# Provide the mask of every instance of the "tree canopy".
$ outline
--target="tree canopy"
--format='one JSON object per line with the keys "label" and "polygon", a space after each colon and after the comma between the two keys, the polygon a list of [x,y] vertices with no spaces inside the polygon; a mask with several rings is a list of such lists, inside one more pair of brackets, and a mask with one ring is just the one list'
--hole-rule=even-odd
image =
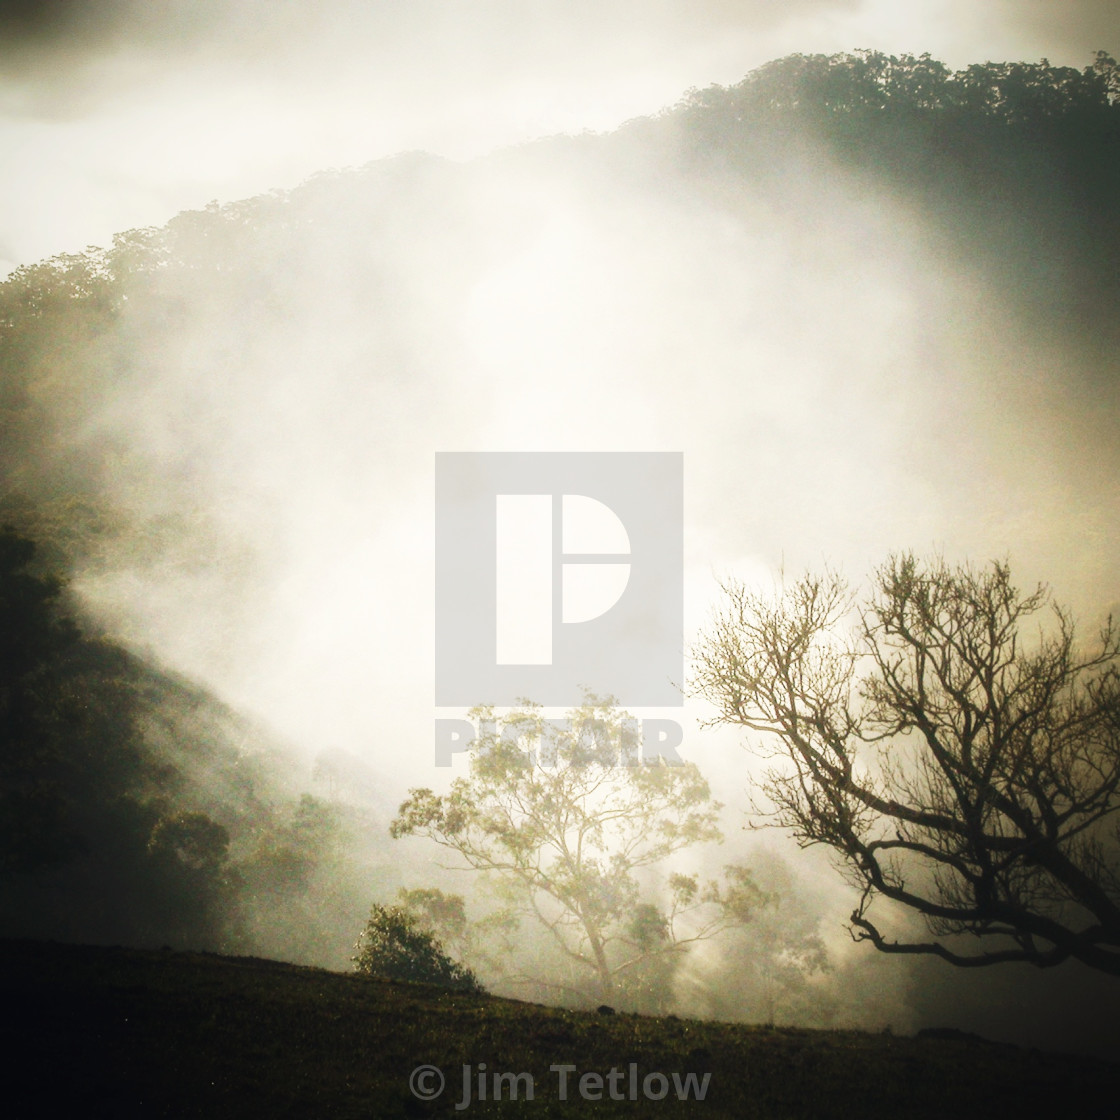
{"label": "tree canopy", "polygon": [[538,709],[523,707],[499,721],[489,709],[476,712],[483,729],[471,745],[469,776],[456,779],[447,795],[414,788],[391,826],[392,836],[422,835],[457,853],[468,868],[491,874],[516,910],[544,927],[575,972],[575,984],[608,1001],[624,990],[632,975],[744,916],[761,896],[746,872],[738,868],[724,888],[677,871],[661,877],[656,891],[647,887],[648,874],[688,846],[720,840],[716,803],[696,765],[641,762],[628,754],[628,720],[607,701],[592,701],[570,715],[564,726],[546,723]]}
{"label": "tree canopy", "polygon": [[386,906],[375,904],[357,945],[357,954],[353,959],[357,973],[374,978],[434,984],[457,991],[480,992],[481,987],[473,973],[448,955],[438,937],[404,906]]}

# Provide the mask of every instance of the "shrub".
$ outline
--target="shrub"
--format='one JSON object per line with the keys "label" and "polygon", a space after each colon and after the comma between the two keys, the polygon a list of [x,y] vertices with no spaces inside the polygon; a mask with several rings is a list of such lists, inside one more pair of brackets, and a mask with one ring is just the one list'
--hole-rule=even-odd
{"label": "shrub", "polygon": [[482,992],[483,988],[471,970],[455,961],[445,952],[439,939],[412,914],[402,907],[374,904],[370,917],[356,945],[357,954],[353,959],[356,971],[362,975],[384,979],[434,984],[457,991]]}

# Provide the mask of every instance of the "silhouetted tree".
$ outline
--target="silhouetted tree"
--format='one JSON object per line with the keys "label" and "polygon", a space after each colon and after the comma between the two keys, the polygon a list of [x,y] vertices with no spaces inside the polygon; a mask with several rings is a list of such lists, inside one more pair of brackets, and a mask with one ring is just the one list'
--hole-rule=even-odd
{"label": "silhouetted tree", "polygon": [[[896,556],[877,572],[873,592],[845,632],[853,600],[839,576],[805,576],[772,599],[729,583],[722,612],[697,649],[697,690],[717,706],[717,720],[765,733],[782,765],[769,771],[765,785],[777,824],[790,828],[802,845],[825,843],[841,855],[863,898],[851,917],[853,936],[889,953],[927,953],[967,967],[1019,960],[1046,967],[1071,958],[1113,975],[1120,975],[1120,885],[1115,814],[1120,807],[1120,634],[1109,619],[1093,652],[1078,651],[1071,619],[1043,586],[1024,596],[1013,585],[1006,563],[982,571]],[[869,916],[878,896],[909,906],[924,917],[935,940],[898,943],[887,938]],[[980,951],[968,952],[947,937],[970,933]],[[1049,628],[1036,616],[1048,609]]]}
{"label": "silhouetted tree", "polygon": [[375,978],[433,984],[459,991],[478,992],[483,990],[473,973],[467,968],[451,959],[434,933],[404,907],[375,905],[356,946],[357,954],[353,959],[357,973]]}

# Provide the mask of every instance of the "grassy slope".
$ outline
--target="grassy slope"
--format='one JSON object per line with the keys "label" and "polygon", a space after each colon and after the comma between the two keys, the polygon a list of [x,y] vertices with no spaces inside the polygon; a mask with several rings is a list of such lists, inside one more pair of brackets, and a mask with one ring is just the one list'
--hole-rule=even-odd
{"label": "grassy slope", "polygon": [[[817,1118],[1055,1116],[1082,1110],[1120,1084],[1120,1066],[1088,1059],[1050,1055],[963,1038],[905,1038],[837,1031],[810,1031],[566,1011],[485,996],[454,995],[429,987],[378,982],[279,962],[196,954],[0,941],[0,991],[7,1077],[0,1105],[7,1116],[79,1116],[320,1117],[324,1118],[521,1114],[540,1117],[594,1115]],[[584,1102],[571,1082],[567,1104],[557,1101],[555,1062],[602,1073],[633,1062],[645,1072],[711,1072],[706,1101]],[[462,1065],[483,1063],[492,1071],[532,1072],[537,1092],[534,1101],[477,1102],[460,1112]],[[408,1074],[423,1062],[447,1071],[448,1089],[437,1103],[420,1105],[408,1093]]]}

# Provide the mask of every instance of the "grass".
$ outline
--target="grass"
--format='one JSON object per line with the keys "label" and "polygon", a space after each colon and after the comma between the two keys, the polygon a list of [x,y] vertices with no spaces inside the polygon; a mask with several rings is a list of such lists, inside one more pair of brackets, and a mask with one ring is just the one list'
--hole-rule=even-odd
{"label": "grass", "polygon": [[[0,1113],[10,1117],[288,1117],[333,1119],[425,1116],[638,1117],[706,1116],[766,1120],[876,1118],[1056,1117],[1117,1096],[1120,1065],[1086,1058],[1040,1053],[965,1037],[911,1038],[846,1031],[799,1030],[556,1009],[488,996],[453,994],[427,986],[383,982],[277,962],[203,954],[4,941],[0,945],[5,1074]],[[472,1087],[481,1063],[486,1063],[487,1095],[493,1097],[491,1073],[528,1073],[534,1078],[534,1099],[508,1100],[476,1100],[461,1110],[463,1065],[471,1065]],[[672,1084],[665,1100],[646,1099],[642,1084],[647,1073],[710,1075],[705,1100],[678,1101]],[[620,1070],[614,1090],[629,1097],[631,1062],[637,1066],[637,1100],[612,1101],[605,1082],[598,1102],[581,1099],[578,1076]],[[446,1091],[432,1103],[418,1100],[409,1092],[409,1074],[420,1064],[436,1065],[448,1075]],[[558,1064],[574,1065],[566,1101],[559,1100]]]}

